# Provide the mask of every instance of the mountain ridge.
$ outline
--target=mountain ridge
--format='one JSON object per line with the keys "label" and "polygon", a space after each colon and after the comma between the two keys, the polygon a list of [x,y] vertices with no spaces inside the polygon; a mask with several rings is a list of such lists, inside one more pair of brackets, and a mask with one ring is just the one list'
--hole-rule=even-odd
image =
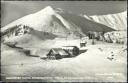
{"label": "mountain ridge", "polygon": [[19,19],[13,22],[2,28],[1,27],[1,32],[3,33],[8,32],[6,31],[12,28],[17,25],[17,26],[19,25],[28,26],[32,28],[36,31],[40,31],[44,32],[53,33],[55,35],[66,37],[72,35],[77,36],[79,37],[80,35],[85,36],[87,31],[91,31],[89,30],[96,31],[102,31],[106,30],[109,31],[113,30],[109,27],[105,25],[98,23],[95,21],[89,20],[88,18],[84,18],[84,17],[79,15],[75,15],[69,12],[70,13],[65,12],[61,9],[58,9],[62,11],[61,12],[57,11],[56,13],[56,9],[51,7],[52,6],[48,6],[43,9],[35,13],[31,14],[30,14]]}
{"label": "mountain ridge", "polygon": [[114,14],[98,15],[89,16],[85,15],[84,16],[84,17],[90,20],[100,23],[113,28],[113,29],[120,30],[127,30],[127,9],[126,11]]}

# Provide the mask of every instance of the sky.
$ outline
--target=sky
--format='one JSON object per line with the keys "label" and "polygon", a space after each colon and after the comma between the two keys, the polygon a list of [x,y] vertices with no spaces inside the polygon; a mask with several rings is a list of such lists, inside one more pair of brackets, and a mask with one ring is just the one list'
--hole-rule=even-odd
{"label": "sky", "polygon": [[126,10],[127,10],[127,5],[126,1],[2,1],[1,4],[1,27],[2,27],[22,17],[26,15],[31,14],[37,12],[41,10],[47,6],[50,6],[54,8],[60,8],[66,11],[69,11],[75,14],[79,14],[96,15],[100,15],[113,14],[122,12]]}

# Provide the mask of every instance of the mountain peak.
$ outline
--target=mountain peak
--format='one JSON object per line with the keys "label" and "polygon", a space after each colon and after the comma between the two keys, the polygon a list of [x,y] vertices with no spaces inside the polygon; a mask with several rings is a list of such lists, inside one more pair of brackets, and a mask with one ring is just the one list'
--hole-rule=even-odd
{"label": "mountain peak", "polygon": [[48,6],[38,12],[37,13],[50,14],[54,14],[55,13],[54,9],[50,6]]}
{"label": "mountain peak", "polygon": [[52,10],[54,9],[50,6],[47,6],[43,9],[46,10]]}

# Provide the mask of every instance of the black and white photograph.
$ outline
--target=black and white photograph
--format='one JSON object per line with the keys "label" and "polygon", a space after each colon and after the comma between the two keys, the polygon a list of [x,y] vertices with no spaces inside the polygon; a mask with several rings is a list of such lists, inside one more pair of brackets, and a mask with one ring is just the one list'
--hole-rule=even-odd
{"label": "black and white photograph", "polygon": [[1,71],[1,81],[4,82],[99,82],[127,82],[127,1],[7,1],[1,0],[1,50],[0,49],[1,55],[1,63],[0,67]]}

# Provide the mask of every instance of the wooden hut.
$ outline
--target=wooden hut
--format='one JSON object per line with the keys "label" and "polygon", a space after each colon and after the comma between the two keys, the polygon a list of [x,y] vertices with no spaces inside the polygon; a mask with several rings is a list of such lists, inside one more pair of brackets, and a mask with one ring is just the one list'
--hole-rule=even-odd
{"label": "wooden hut", "polygon": [[55,59],[59,59],[70,56],[70,54],[61,48],[52,48],[47,55],[47,57],[51,59],[51,58]]}
{"label": "wooden hut", "polygon": [[79,53],[79,48],[76,46],[63,46],[62,49],[63,49],[69,53],[70,53],[70,56],[77,56]]}

